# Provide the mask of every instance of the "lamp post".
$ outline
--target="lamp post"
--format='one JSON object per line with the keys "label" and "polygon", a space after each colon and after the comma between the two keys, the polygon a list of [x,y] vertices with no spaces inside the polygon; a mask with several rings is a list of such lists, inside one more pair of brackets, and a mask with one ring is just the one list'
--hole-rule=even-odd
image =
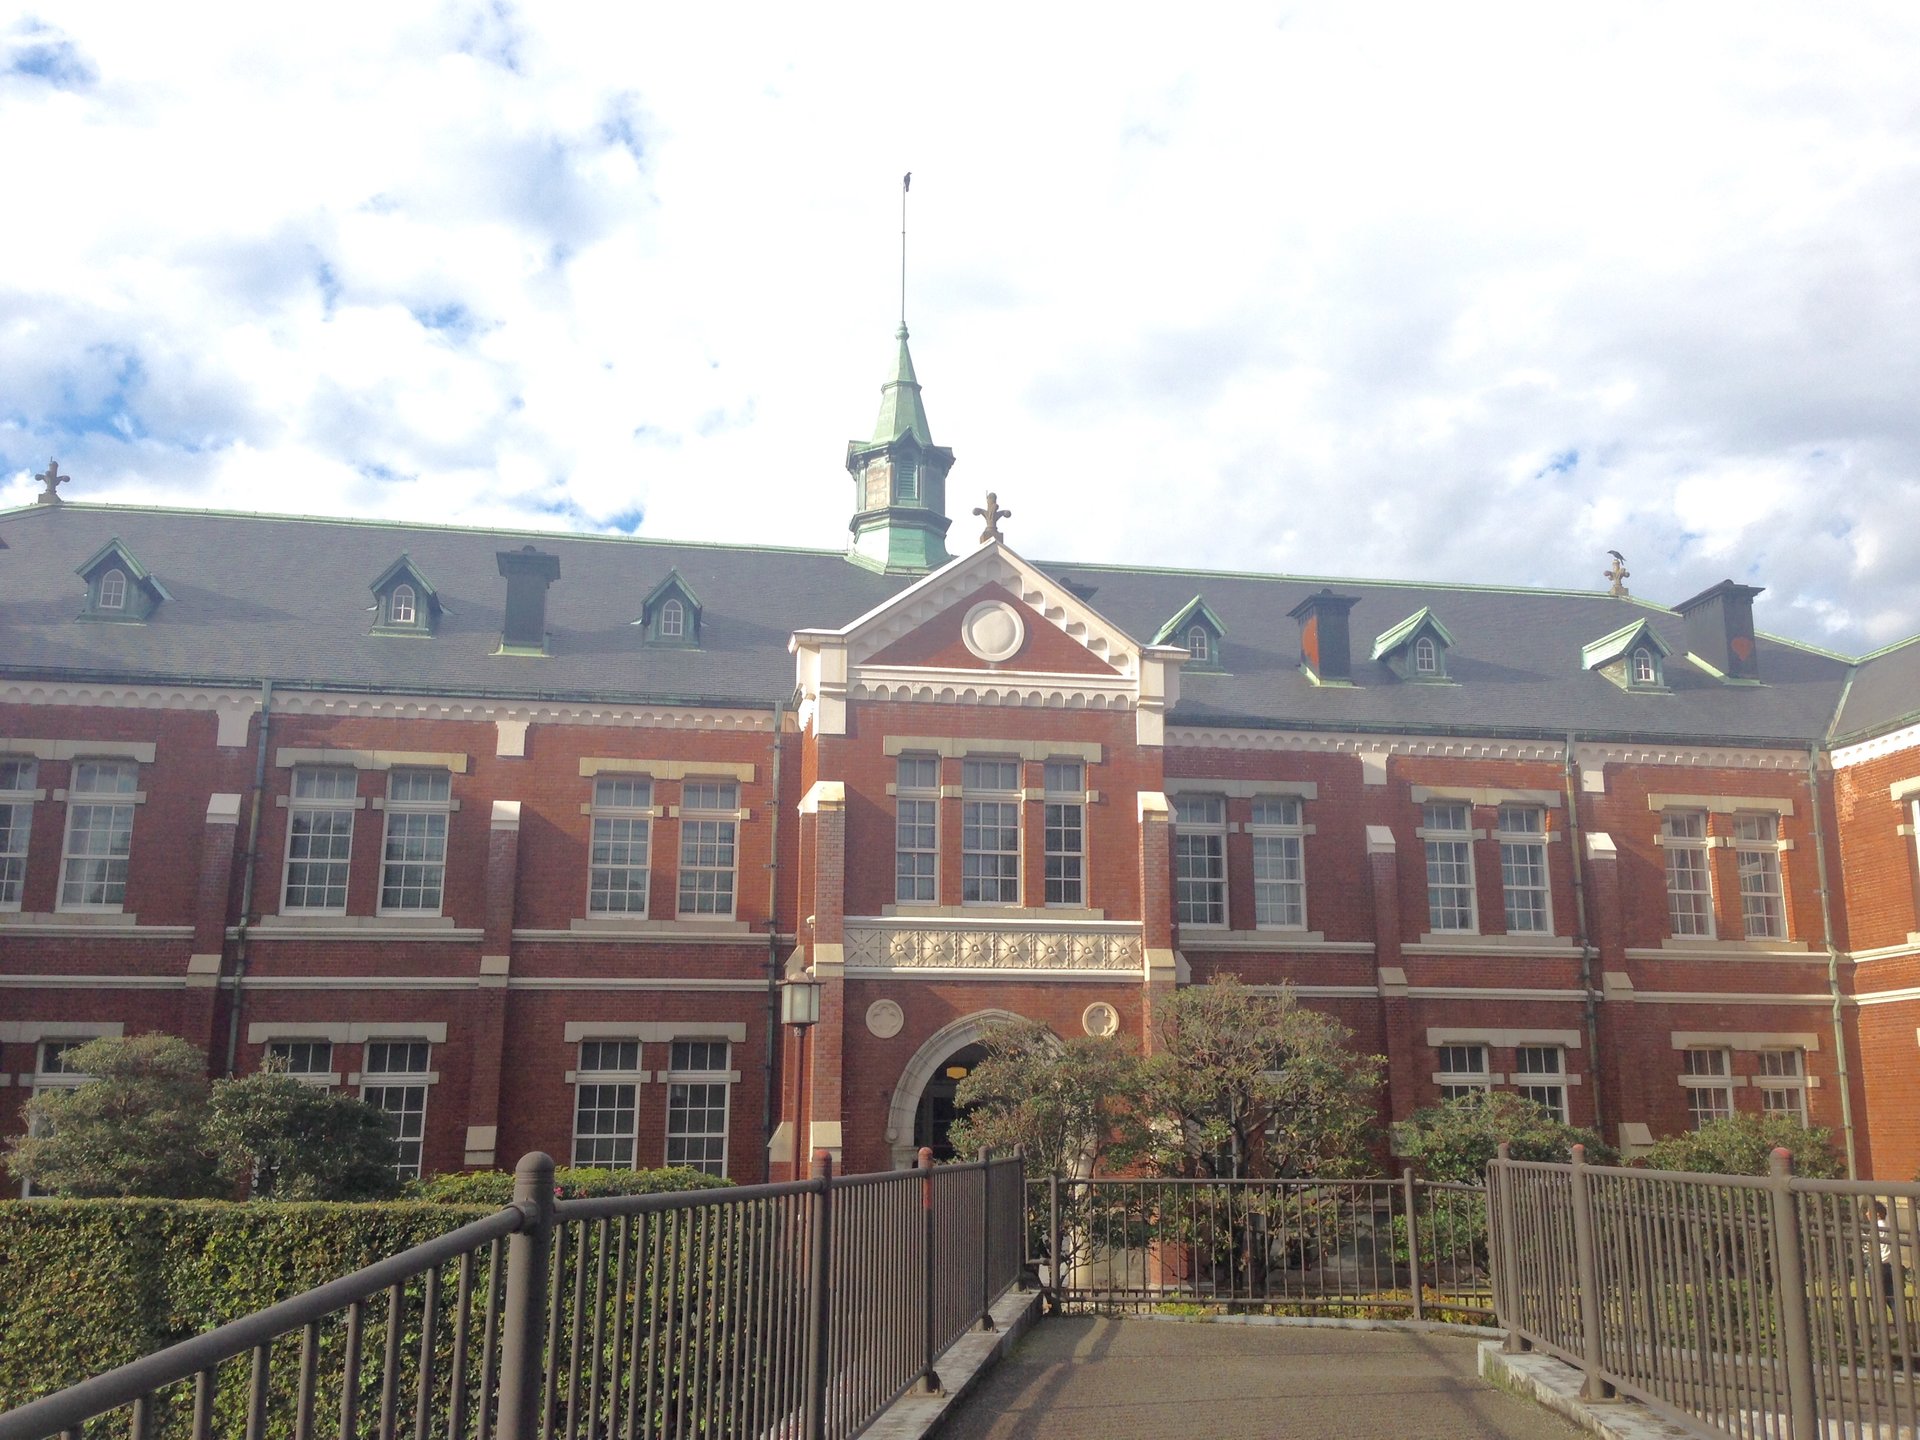
{"label": "lamp post", "polygon": [[806,1160],[811,1154],[809,1139],[810,1098],[807,1089],[808,1032],[819,1020],[821,985],[816,979],[793,978],[781,986],[781,1021],[796,1031],[797,1061],[796,1129],[792,1179],[804,1178]]}

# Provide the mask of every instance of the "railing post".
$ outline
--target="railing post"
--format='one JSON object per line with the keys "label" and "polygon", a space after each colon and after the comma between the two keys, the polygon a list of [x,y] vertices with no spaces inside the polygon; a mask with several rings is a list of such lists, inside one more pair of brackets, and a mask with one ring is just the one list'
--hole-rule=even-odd
{"label": "railing post", "polygon": [[[1498,1144],[1491,1185],[1487,1195],[1488,1217],[1498,1249],[1498,1273],[1495,1289],[1496,1319],[1503,1322],[1505,1331],[1502,1346],[1503,1353],[1520,1353],[1530,1348],[1530,1343],[1521,1335],[1518,1320],[1518,1251],[1516,1238],[1517,1222],[1512,1183],[1510,1143],[1503,1141]],[[1497,1213],[1498,1223],[1492,1224]]]}
{"label": "railing post", "polygon": [[1016,1193],[1018,1197],[1018,1256],[1016,1288],[1023,1293],[1027,1291],[1028,1265],[1027,1241],[1030,1233],[1027,1208],[1029,1199],[1026,1166],[1026,1148],[1024,1144],[1017,1144],[1012,1151],[1016,1163]]}
{"label": "railing post", "polygon": [[1790,1440],[1812,1440],[1818,1432],[1816,1397],[1800,1219],[1792,1187],[1792,1156],[1785,1148],[1774,1148],[1769,1159],[1769,1183],[1782,1335],[1785,1351]]}
{"label": "railing post", "polygon": [[982,1292],[978,1328],[983,1331],[992,1331],[997,1328],[991,1315],[992,1235],[993,1226],[992,1207],[992,1149],[984,1149],[980,1163],[982,1174],[982,1217],[980,1279]]}
{"label": "railing post", "polygon": [[1417,1218],[1417,1197],[1413,1168],[1403,1167],[1402,1176],[1412,1308],[1412,1318],[1418,1322],[1425,1319]]}
{"label": "railing post", "polygon": [[1049,1313],[1059,1314],[1062,1309],[1063,1286],[1062,1275],[1062,1233],[1060,1203],[1061,1178],[1057,1170],[1049,1174]]}
{"label": "railing post", "polygon": [[1581,1399],[1596,1401],[1612,1398],[1614,1388],[1600,1377],[1601,1365],[1600,1294],[1598,1264],[1594,1245],[1591,1200],[1584,1145],[1576,1143],[1571,1150],[1570,1186],[1573,1213],[1577,1286],[1582,1335],[1581,1346],[1583,1377]]}
{"label": "railing post", "polygon": [[499,1399],[498,1440],[533,1440],[538,1432],[538,1400],[543,1388],[542,1350],[547,1306],[547,1279],[554,1218],[554,1160],[542,1152],[524,1155],[516,1168],[512,1203],[526,1218],[521,1228],[508,1241]]}
{"label": "railing post", "polygon": [[831,1247],[832,1161],[829,1151],[820,1148],[812,1155],[810,1181],[815,1187],[812,1208],[813,1227],[810,1236],[809,1285],[805,1343],[807,1369],[803,1417],[803,1440],[824,1440],[826,1433],[826,1397],[829,1362],[829,1319]]}
{"label": "railing post", "polygon": [[923,1269],[922,1284],[924,1300],[923,1370],[914,1387],[914,1393],[929,1396],[945,1394],[934,1366],[936,1339],[935,1284],[935,1252],[936,1236],[934,1198],[933,1157],[931,1147],[920,1147],[916,1163],[922,1175],[923,1235]]}

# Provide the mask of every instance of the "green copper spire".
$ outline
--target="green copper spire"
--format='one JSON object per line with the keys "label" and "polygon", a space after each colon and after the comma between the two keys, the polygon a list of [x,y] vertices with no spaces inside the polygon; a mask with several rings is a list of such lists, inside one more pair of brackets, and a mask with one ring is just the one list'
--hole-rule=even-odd
{"label": "green copper spire", "polygon": [[903,322],[897,332],[898,352],[894,374],[882,387],[883,400],[873,435],[873,444],[880,445],[889,443],[909,432],[924,446],[932,445],[930,430],[909,349],[907,327]]}

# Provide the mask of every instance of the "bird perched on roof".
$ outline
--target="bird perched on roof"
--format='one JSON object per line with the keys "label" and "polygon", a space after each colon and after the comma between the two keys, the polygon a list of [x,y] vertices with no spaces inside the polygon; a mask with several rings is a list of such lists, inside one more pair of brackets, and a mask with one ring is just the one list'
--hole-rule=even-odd
{"label": "bird perched on roof", "polygon": [[1628,592],[1624,582],[1631,572],[1626,567],[1623,555],[1618,550],[1607,551],[1615,563],[1607,570],[1602,572],[1604,578],[1610,580],[1610,592],[1614,598],[1627,598]]}

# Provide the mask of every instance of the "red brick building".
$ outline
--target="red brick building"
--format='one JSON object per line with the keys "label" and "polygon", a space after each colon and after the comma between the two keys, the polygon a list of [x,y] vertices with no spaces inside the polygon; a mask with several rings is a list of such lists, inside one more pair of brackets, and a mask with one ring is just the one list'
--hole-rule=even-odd
{"label": "red brick building", "polygon": [[[754,1181],[821,1145],[858,1170],[888,1166],[941,1134],[952,1078],[996,1019],[1149,1037],[1157,999],[1218,972],[1295,990],[1389,1060],[1384,1109],[1397,1117],[1462,1088],[1516,1087],[1631,1148],[1719,1113],[1780,1108],[1836,1128],[1862,1174],[1904,1179],[1920,1168],[1920,934],[1913,834],[1920,805],[1920,641],[1854,661],[1754,632],[1751,587],[1727,582],[1672,609],[1625,596],[1030,562],[997,538],[947,552],[949,451],[933,444],[903,335],[874,438],[848,447],[854,505],[846,554],[43,502],[0,520],[0,1125],[36,1087],[71,1083],[62,1048],[95,1035],[167,1029],[204,1046],[216,1075],[280,1061],[399,1111],[411,1161],[427,1171],[507,1163],[534,1147],[590,1164],[700,1163]],[[804,968],[824,983],[803,1079],[774,987]]]}

